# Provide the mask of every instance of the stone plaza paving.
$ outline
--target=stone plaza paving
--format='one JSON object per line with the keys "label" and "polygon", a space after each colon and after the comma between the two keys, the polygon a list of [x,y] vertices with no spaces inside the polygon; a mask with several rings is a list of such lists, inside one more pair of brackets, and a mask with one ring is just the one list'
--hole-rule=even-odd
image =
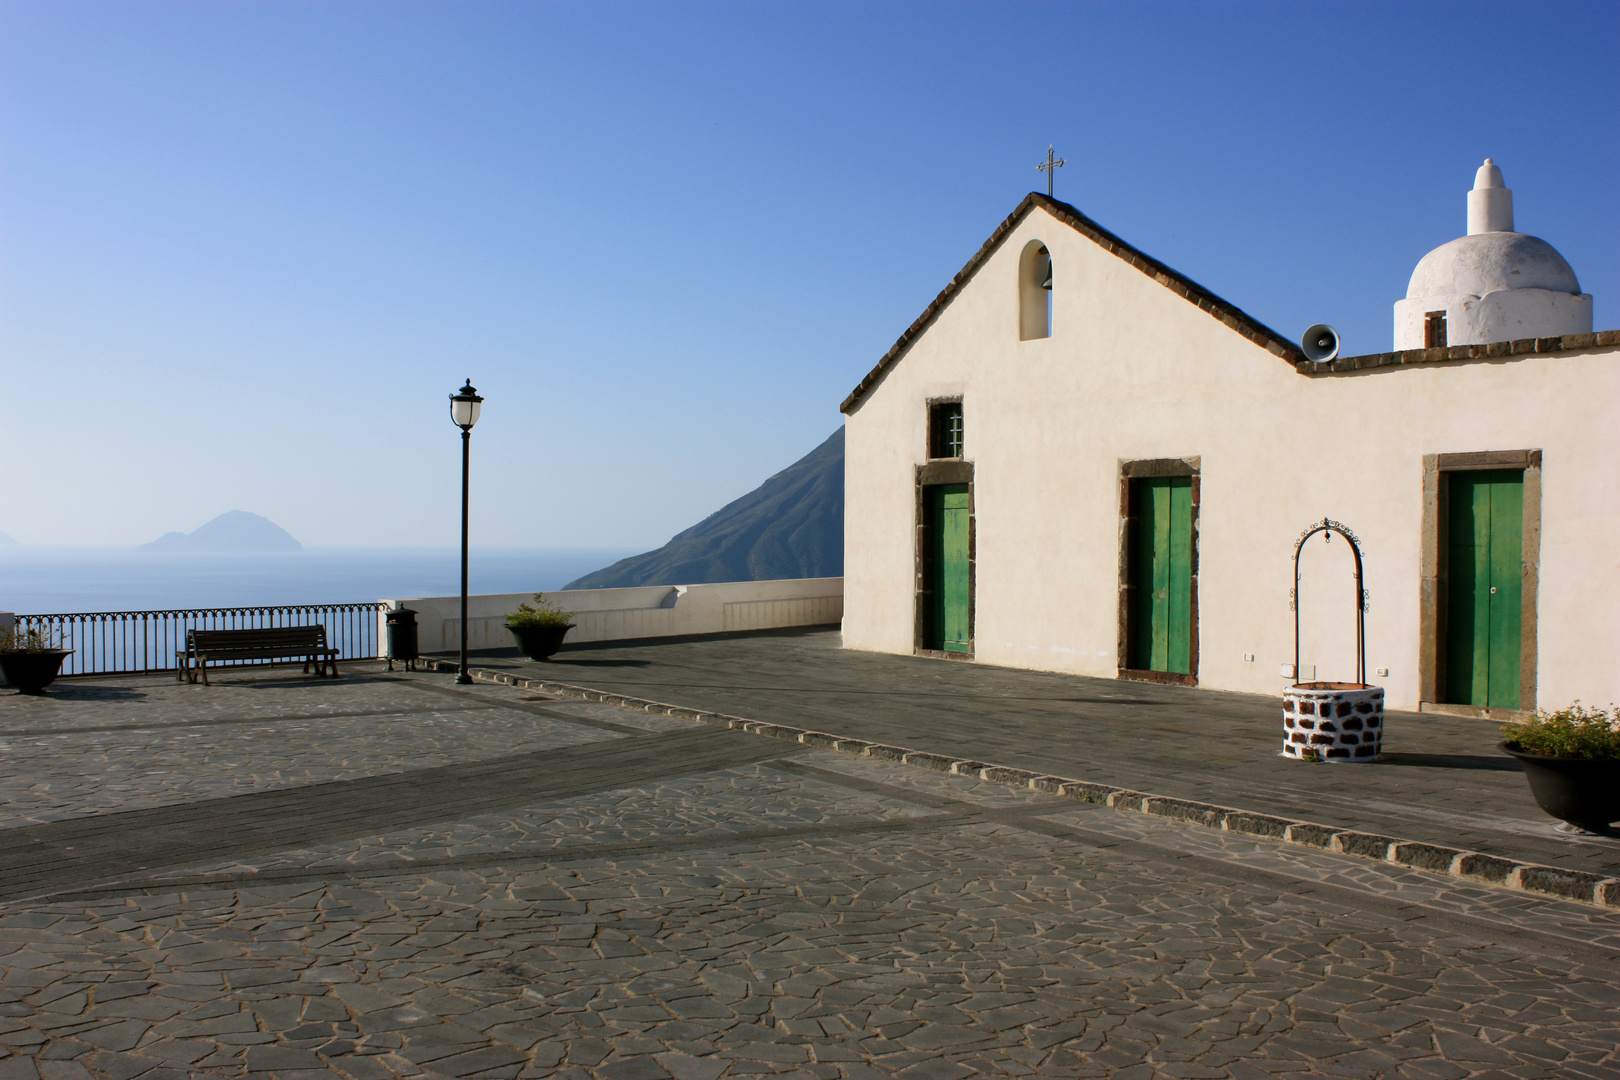
{"label": "stone plaza paving", "polygon": [[844,650],[836,628],[809,628],[738,636],[605,643],[566,648],[547,663],[529,662],[512,650],[474,657],[478,667],[725,714],[1176,797],[1582,871],[1608,878],[1620,877],[1620,839],[1572,833],[1538,808],[1518,764],[1495,747],[1502,737],[1497,723],[1435,714],[1387,712],[1382,757],[1376,764],[1309,764],[1283,759],[1280,698]]}
{"label": "stone plaza paving", "polygon": [[1620,1077],[1620,916],[1591,905],[1560,901],[617,707],[350,663],[342,680],[304,678],[293,669],[231,671],[206,688],[159,676],[63,680],[46,699],[0,694],[0,1080],[270,1076],[587,1078],[1102,1076]]}

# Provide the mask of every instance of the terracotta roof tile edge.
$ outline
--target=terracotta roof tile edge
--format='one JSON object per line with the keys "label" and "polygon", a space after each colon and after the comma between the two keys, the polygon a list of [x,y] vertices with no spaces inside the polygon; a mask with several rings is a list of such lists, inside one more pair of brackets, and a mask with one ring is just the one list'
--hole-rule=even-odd
{"label": "terracotta roof tile edge", "polygon": [[1294,360],[1295,369],[1306,376],[1323,376],[1386,368],[1398,368],[1438,363],[1495,360],[1591,350],[1620,344],[1620,329],[1597,332],[1476,344],[1339,357],[1327,364],[1317,364],[1302,358]]}
{"label": "terracotta roof tile edge", "polygon": [[1189,278],[1123,241],[1069,204],[1032,191],[994,231],[977,252],[952,279],[841,404],[841,412],[848,414],[897,362],[946,307],[955,294],[1030,210],[1038,207],[1178,295],[1197,306],[1249,340],[1289,363],[1304,362],[1297,345]]}
{"label": "terracotta roof tile edge", "polygon": [[[1580,871],[1523,862],[1477,852],[1346,829],[1278,816],[1148,793],[900,747],[699,710],[488,669],[469,668],[474,680],[544,691],[729,728],[818,748],[887,760],[1100,804],[1124,812],[1136,812],[1249,836],[1308,847],[1543,896],[1586,903],[1620,911],[1620,880]],[[420,662],[430,671],[457,672],[457,662],[423,658]]]}

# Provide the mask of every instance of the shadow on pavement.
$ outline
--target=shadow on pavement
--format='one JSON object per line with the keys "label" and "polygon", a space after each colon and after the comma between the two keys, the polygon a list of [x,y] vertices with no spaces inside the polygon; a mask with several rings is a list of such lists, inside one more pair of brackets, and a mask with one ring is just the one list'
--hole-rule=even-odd
{"label": "shadow on pavement", "polygon": [[[120,701],[146,699],[147,693],[126,687],[98,686],[93,687],[79,686],[65,686],[59,683],[47,688],[43,696],[58,699],[78,701]],[[10,686],[0,686],[5,691],[11,690]]]}
{"label": "shadow on pavement", "polygon": [[1522,768],[1516,760],[1504,756],[1453,754],[1430,754],[1386,752],[1379,757],[1377,764],[1388,765],[1491,771],[1521,772]]}

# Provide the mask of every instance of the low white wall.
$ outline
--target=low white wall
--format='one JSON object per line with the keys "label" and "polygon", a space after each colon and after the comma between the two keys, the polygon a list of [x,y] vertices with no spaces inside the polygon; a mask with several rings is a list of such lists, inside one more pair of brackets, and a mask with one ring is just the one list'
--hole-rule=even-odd
{"label": "low white wall", "polygon": [[[568,643],[715,633],[840,623],[843,615],[843,578],[818,578],[547,592],[545,598],[575,613]],[[388,609],[409,608],[417,613],[420,650],[425,653],[450,652],[460,649],[460,596],[383,600]],[[468,598],[468,647],[473,650],[515,647],[504,624],[505,616],[533,598],[531,593],[474,595]],[[379,653],[386,653],[386,617],[379,613]]]}

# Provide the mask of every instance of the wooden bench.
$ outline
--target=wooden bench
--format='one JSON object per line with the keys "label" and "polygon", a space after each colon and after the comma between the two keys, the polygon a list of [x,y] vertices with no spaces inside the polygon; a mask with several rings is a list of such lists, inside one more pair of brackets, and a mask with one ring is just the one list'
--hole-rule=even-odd
{"label": "wooden bench", "polygon": [[208,685],[207,664],[246,660],[304,659],[303,673],[309,673],[311,664],[316,664],[316,674],[337,677],[336,661],[339,650],[327,646],[326,629],[323,625],[224,630],[187,629],[186,649],[177,652],[179,678],[195,683],[200,672],[204,685]]}

